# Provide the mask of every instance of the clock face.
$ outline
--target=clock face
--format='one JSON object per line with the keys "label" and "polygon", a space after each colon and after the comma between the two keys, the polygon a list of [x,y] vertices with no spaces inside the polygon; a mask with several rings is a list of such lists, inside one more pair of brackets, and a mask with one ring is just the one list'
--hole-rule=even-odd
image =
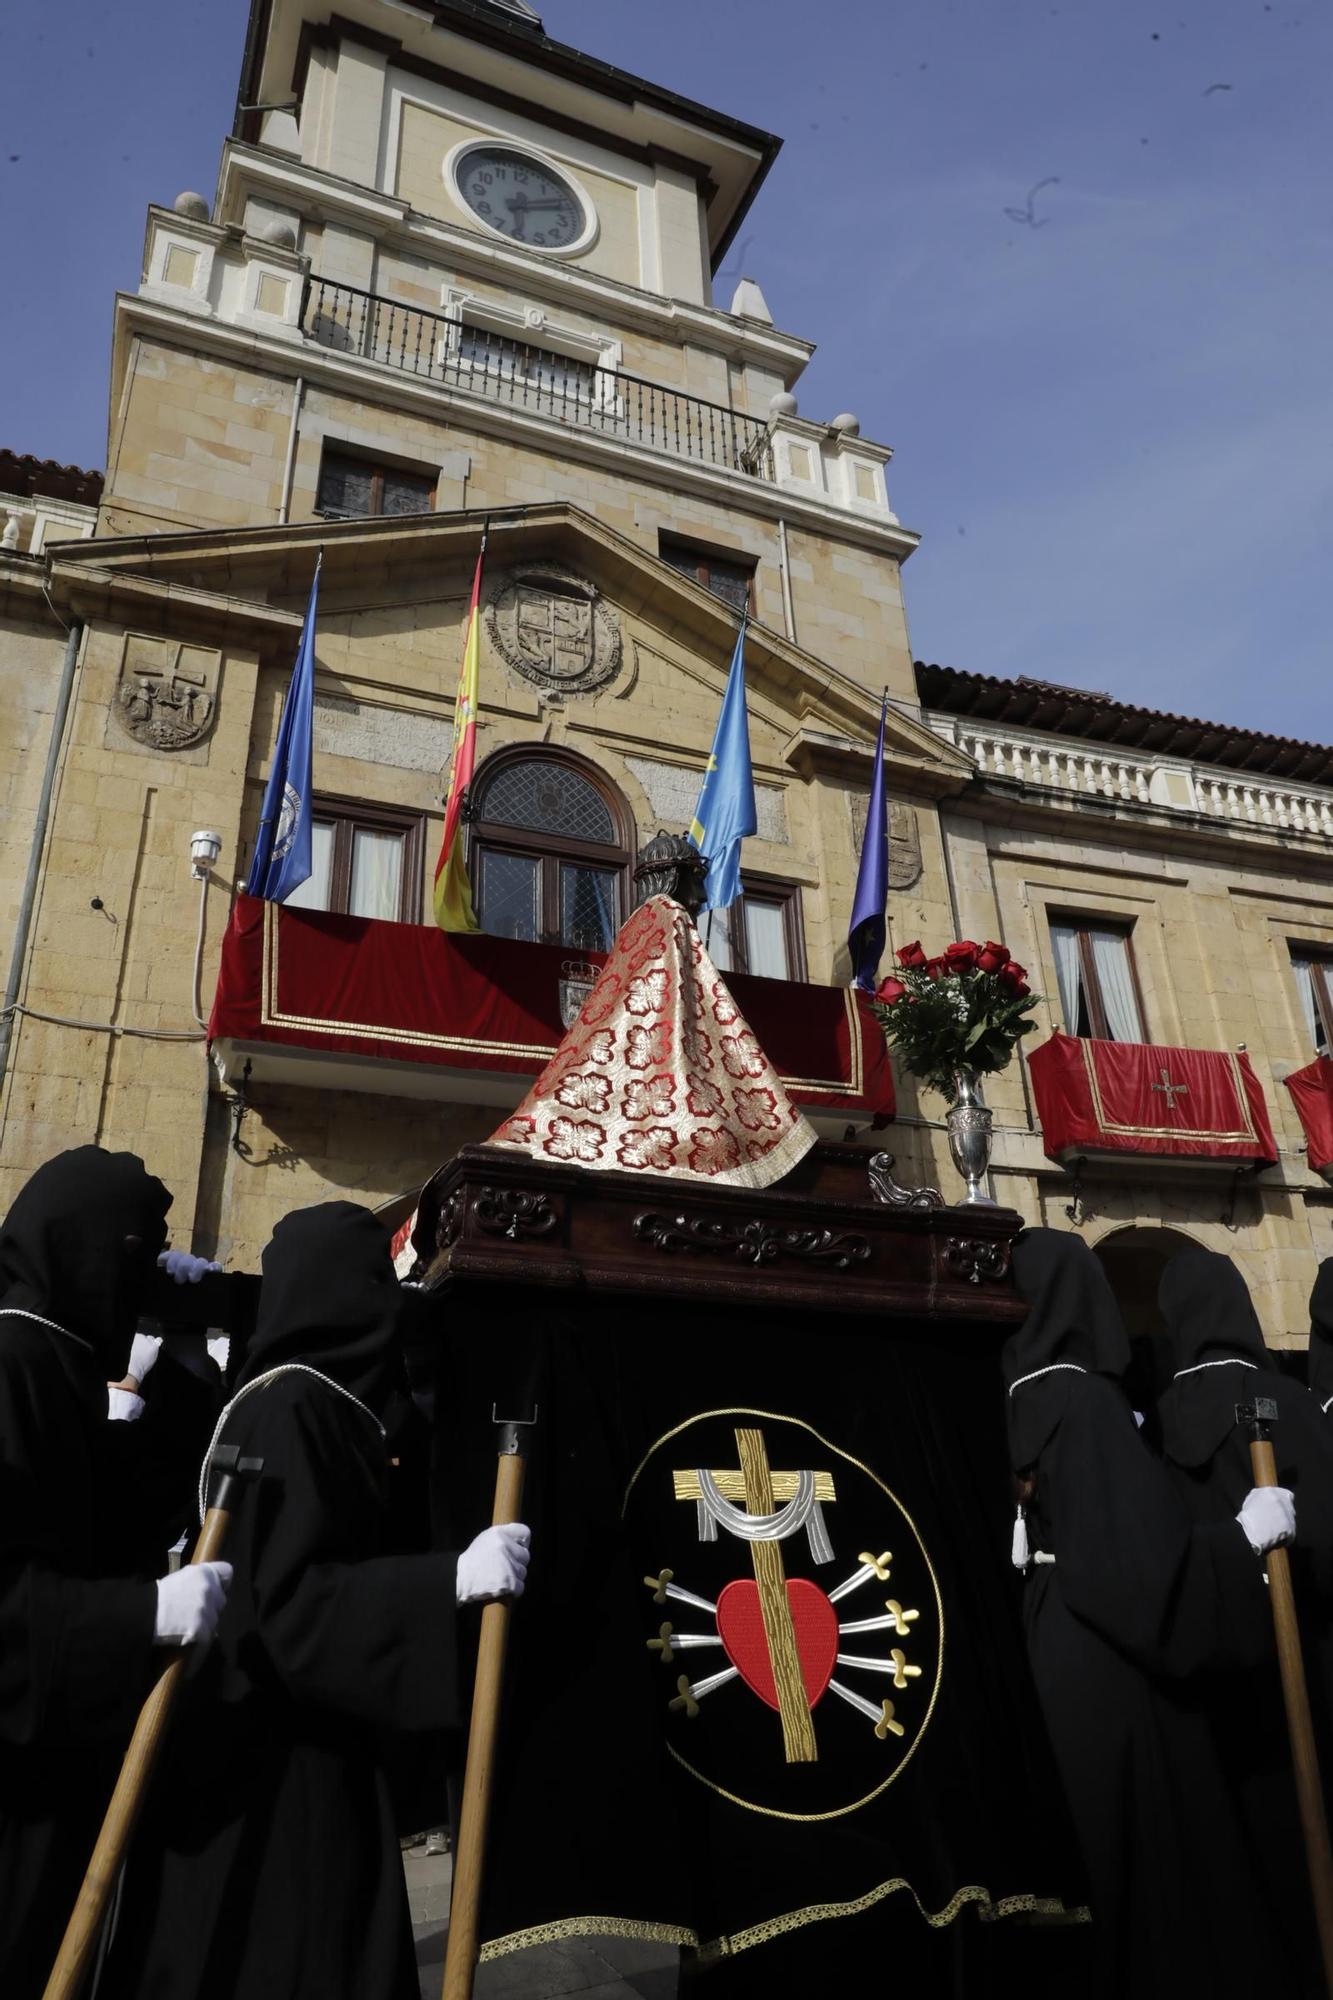
{"label": "clock face", "polygon": [[515,241],[547,250],[568,248],[584,235],[588,221],[582,201],[567,182],[544,164],[519,151],[499,146],[479,146],[466,151],[456,167],[457,188],[464,202],[488,226]]}

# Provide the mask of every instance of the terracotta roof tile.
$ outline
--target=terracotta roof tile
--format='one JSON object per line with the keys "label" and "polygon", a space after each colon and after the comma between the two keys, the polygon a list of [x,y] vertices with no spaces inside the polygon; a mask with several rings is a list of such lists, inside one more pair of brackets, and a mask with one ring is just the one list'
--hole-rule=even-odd
{"label": "terracotta roof tile", "polygon": [[53,460],[40,460],[32,454],[20,454],[6,448],[0,448],[0,492],[27,497],[47,497],[96,506],[100,501],[104,480],[103,472],[86,470],[72,465],[62,465]]}

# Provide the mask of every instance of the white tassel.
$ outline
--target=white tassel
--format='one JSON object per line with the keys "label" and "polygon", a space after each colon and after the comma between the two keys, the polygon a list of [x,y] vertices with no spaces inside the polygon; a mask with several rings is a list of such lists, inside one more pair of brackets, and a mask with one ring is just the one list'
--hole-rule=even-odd
{"label": "white tassel", "polygon": [[1012,1564],[1017,1570],[1025,1572],[1031,1561],[1025,1514],[1025,1509],[1021,1504],[1017,1507],[1013,1533],[1011,1555]]}

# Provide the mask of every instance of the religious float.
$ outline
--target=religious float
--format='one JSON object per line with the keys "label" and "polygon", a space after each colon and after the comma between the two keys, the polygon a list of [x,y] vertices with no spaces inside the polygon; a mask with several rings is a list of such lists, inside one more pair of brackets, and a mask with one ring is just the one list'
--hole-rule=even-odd
{"label": "religious float", "polygon": [[1082,1891],[1026,1667],[1009,1546],[1011,1510],[999,1348],[1024,1315],[1009,1272],[1017,1214],[898,1185],[889,1155],[819,1140],[694,929],[688,871],[657,871],[551,1061],[487,1144],[465,1146],[427,1185],[411,1226],[412,1274],[436,1367],[437,1532],[458,1546],[488,1519],[498,1425],[523,1423],[530,1463],[523,1509],[539,1556],[512,1627],[480,1933],[482,1961],[571,1936],[628,1935],[726,1956],[765,1946],[781,1991],[781,1939],[820,1924],[837,1965],[864,1951],[905,1970],[954,1922],[1005,1934],[1035,1966],[1081,1909]]}

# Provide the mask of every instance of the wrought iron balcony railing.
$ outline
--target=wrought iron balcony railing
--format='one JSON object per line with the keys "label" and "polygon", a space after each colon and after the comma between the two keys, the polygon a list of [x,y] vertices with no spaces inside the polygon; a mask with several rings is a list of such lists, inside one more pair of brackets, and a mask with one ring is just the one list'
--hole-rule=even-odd
{"label": "wrought iron balcony railing", "polygon": [[344,284],[313,277],[307,281],[302,313],[302,331],[317,344],[646,448],[765,480],[773,477],[772,452],[764,421],[621,371],[598,366]]}

